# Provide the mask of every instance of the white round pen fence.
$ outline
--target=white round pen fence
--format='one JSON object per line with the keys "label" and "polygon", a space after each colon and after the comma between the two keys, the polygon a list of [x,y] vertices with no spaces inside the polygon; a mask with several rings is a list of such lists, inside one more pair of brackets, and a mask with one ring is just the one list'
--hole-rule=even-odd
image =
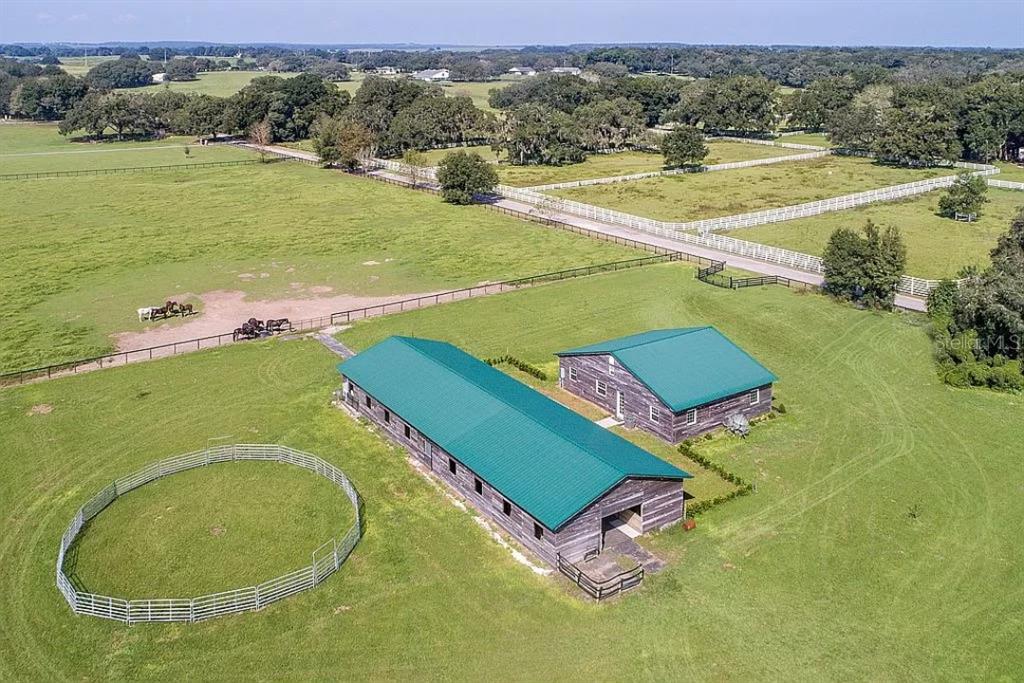
{"label": "white round pen fence", "polygon": [[[272,444],[238,444],[212,447],[152,463],[143,469],[112,482],[80,508],[61,539],[56,564],[56,584],[74,613],[120,621],[129,625],[144,622],[195,622],[226,615],[258,610],[286,597],[315,587],[337,570],[347,558],[361,537],[361,508],[359,494],[342,471],[317,456],[284,446]],[[310,563],[299,569],[256,585],[190,598],[157,598],[128,600],[79,590],[64,572],[65,555],[84,525],[120,496],[164,476],[207,465],[241,460],[280,462],[303,467],[327,479],[343,490],[355,509],[355,523],[337,538],[330,539],[313,551]]]}

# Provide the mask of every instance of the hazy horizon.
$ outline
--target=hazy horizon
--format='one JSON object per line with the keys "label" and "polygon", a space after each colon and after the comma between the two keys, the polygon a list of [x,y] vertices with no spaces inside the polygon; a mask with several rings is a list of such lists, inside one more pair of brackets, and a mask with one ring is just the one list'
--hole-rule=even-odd
{"label": "hazy horizon", "polygon": [[656,0],[631,2],[525,1],[470,2],[463,0],[416,2],[409,0],[326,2],[315,0],[276,2],[253,0],[196,2],[183,0],[159,3],[98,0],[89,3],[64,0],[7,0],[0,8],[0,43],[184,43],[401,46],[498,47],[671,43],[689,45],[741,45],[853,47],[1024,48],[1024,5],[1016,0],[896,0],[809,2],[802,0],[660,2]]}

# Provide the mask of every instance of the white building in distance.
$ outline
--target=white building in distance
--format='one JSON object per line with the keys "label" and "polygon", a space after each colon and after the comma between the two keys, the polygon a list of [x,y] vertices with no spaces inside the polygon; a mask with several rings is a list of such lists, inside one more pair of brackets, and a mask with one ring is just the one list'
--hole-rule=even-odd
{"label": "white building in distance", "polygon": [[437,69],[435,70],[430,69],[411,73],[413,79],[431,82],[450,80],[450,71],[447,69]]}

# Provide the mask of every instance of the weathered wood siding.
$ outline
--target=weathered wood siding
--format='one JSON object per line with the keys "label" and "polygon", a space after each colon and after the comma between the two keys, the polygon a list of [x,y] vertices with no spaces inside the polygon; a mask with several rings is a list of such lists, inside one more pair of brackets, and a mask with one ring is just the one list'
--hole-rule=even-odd
{"label": "weathered wood siding", "polygon": [[723,427],[726,420],[730,415],[741,413],[750,419],[769,412],[771,408],[772,394],[772,385],[760,386],[760,400],[753,406],[750,401],[754,391],[743,392],[697,408],[697,422],[692,425],[687,424],[687,411],[674,415],[674,444],[698,436],[713,430]]}
{"label": "weathered wood siding", "polygon": [[[543,560],[555,566],[559,552],[571,560],[580,559],[586,551],[600,547],[601,518],[638,505],[642,505],[643,532],[661,528],[682,519],[683,488],[681,482],[643,479],[628,479],[602,496],[557,532],[542,526],[542,539],[534,538],[534,525],[539,522],[453,456],[421,434],[416,428],[353,382],[346,381],[346,402],[383,432],[390,440],[404,448],[435,475],[453,489],[466,501]],[[449,468],[449,458],[456,461],[456,473],[452,474]],[[480,480],[482,492],[476,493],[475,480]],[[505,515],[504,504],[507,500],[511,514]]]}
{"label": "weathered wood siding", "polygon": [[684,495],[682,482],[673,480],[627,479],[589,506],[561,529],[557,535],[558,551],[562,556],[571,561],[581,560],[588,552],[601,548],[602,519],[637,505],[641,505],[642,529],[644,533],[667,527],[682,520]]}
{"label": "weathered wood siding", "polygon": [[[672,411],[629,371],[619,364],[610,365],[608,354],[560,357],[560,379],[564,388],[577,395],[598,405],[614,415],[616,411],[616,392],[621,391],[623,399],[623,417],[627,423],[635,422],[637,426],[667,441],[674,439]],[[607,383],[608,392],[605,396],[598,395],[596,385],[597,380]],[[651,419],[650,409],[653,405],[661,418],[656,422]],[[571,379],[573,367],[576,372],[576,380]]]}
{"label": "weathered wood siding", "polygon": [[[755,405],[749,404],[753,391],[742,392],[696,408],[697,420],[695,424],[687,424],[689,410],[675,413],[658,398],[651,390],[620,364],[610,364],[608,354],[560,356],[560,381],[563,388],[605,409],[614,415],[616,411],[616,391],[621,391],[623,398],[622,414],[625,421],[649,432],[670,443],[676,443],[721,428],[730,414],[741,413],[751,419],[770,411],[773,385],[760,387],[760,401]],[[608,386],[607,396],[598,395],[596,385],[598,379]],[[658,412],[659,420],[652,420],[650,410],[653,405]],[[572,369],[576,371],[576,380],[572,379]]]}

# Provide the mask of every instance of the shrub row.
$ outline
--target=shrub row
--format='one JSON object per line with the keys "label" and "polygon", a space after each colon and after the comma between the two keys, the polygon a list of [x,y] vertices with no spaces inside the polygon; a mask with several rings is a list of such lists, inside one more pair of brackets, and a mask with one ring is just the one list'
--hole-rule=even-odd
{"label": "shrub row", "polygon": [[690,441],[685,441],[678,446],[680,453],[705,468],[714,472],[737,487],[732,491],[726,494],[703,500],[687,506],[687,512],[691,515],[698,515],[718,505],[738,497],[747,495],[753,491],[753,485],[738,475],[727,470],[722,466],[696,451]]}
{"label": "shrub row", "polygon": [[548,377],[546,373],[540,369],[513,356],[507,354],[496,358],[489,358],[484,361],[491,366],[502,364],[506,364],[511,366],[542,381],[546,381]]}

